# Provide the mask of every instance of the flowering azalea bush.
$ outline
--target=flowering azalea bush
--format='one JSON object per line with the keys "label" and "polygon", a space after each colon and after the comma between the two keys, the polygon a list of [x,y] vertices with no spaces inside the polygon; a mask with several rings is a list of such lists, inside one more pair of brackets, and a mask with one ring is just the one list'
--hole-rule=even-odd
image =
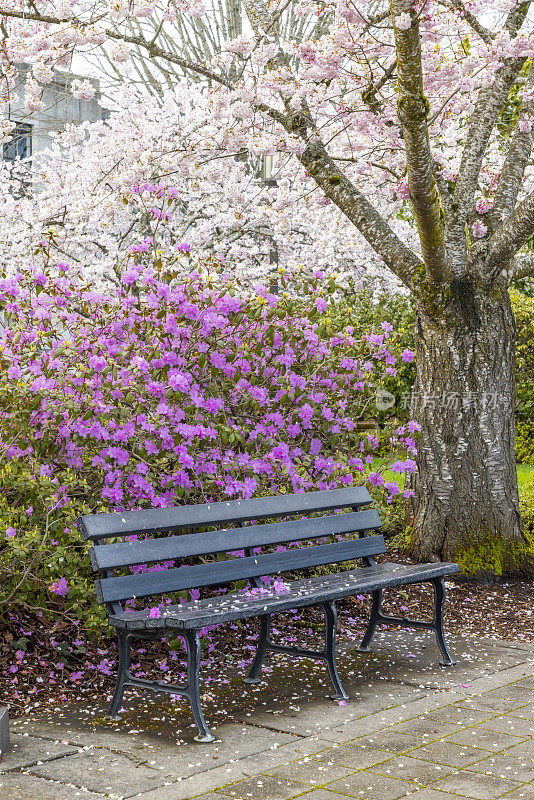
{"label": "flowering azalea bush", "polygon": [[[65,263],[30,268],[0,282],[0,309],[5,321],[0,333],[0,478],[3,489],[0,499],[0,546],[4,567],[0,604],[18,602],[33,610],[53,605],[96,630],[104,617],[96,603],[86,550],[73,522],[81,513],[163,506],[338,487],[368,481],[390,499],[402,491],[394,481],[386,481],[372,465],[377,439],[364,427],[372,412],[376,389],[412,354],[397,346],[389,323],[374,331],[359,331],[336,311],[336,285],[319,274],[290,284],[282,275],[279,296],[261,286],[245,291],[205,263],[197,264],[185,281],[176,265],[194,261],[183,242],[170,256],[141,247],[129,254],[118,291],[112,295],[99,294]],[[411,422],[396,431],[394,444],[400,449],[390,469],[398,473],[413,469],[414,433],[418,426]]]}

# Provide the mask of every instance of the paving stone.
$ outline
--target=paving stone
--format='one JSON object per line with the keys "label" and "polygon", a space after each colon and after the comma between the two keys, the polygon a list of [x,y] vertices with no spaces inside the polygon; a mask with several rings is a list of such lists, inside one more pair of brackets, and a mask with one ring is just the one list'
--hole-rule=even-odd
{"label": "paving stone", "polygon": [[448,734],[458,730],[458,725],[453,723],[439,722],[426,716],[406,721],[393,726],[388,730],[398,732],[413,737],[414,741],[422,739],[429,740],[441,739]]}
{"label": "paving stone", "polygon": [[392,758],[393,756],[391,752],[370,748],[360,745],[358,739],[340,746],[332,748],[328,751],[321,754],[318,758],[326,763],[339,764],[354,770],[367,768]]}
{"label": "paving stone", "polygon": [[408,734],[404,734],[391,729],[379,731],[377,733],[356,739],[353,743],[360,746],[376,750],[385,750],[394,753],[403,753],[416,747],[419,743],[415,737]]}
{"label": "paving stone", "polygon": [[189,800],[210,792],[215,793],[218,800],[224,796],[217,793],[225,788],[249,777],[240,770],[236,765],[230,765],[190,776],[181,781],[164,782],[162,786],[144,793],[135,796],[142,800]]}
{"label": "paving stone", "polygon": [[509,703],[513,703],[517,707],[523,704],[534,702],[534,689],[519,686],[515,684],[510,684],[491,691],[485,694],[486,697],[495,698],[501,698],[506,699]]}
{"label": "paving stone", "polygon": [[322,751],[331,749],[332,743],[329,741],[320,739],[316,737],[311,737],[308,739],[299,739],[291,743],[272,750],[262,752],[240,759],[238,763],[241,769],[249,775],[254,775],[260,772],[265,772],[269,770],[307,756],[316,754]]}
{"label": "paving stone", "polygon": [[55,759],[61,756],[76,753],[79,749],[59,741],[51,741],[23,735],[11,734],[11,742],[12,746],[3,757],[0,766],[0,774],[15,769],[19,769],[30,766],[37,763]]}
{"label": "paving stone", "polygon": [[352,773],[357,767],[349,768],[332,763],[328,763],[323,759],[319,759],[306,757],[269,771],[269,775],[282,779],[299,782],[311,786],[320,786],[337,778],[342,778]]}
{"label": "paving stone", "polygon": [[484,695],[480,696],[476,696],[456,704],[458,707],[467,708],[472,708],[481,711],[487,711],[492,712],[496,715],[501,715],[504,713],[516,712],[517,704],[511,701],[505,700],[504,698],[490,697]]}
{"label": "paving stone", "polygon": [[485,755],[485,751],[461,744],[456,744],[448,739],[436,741],[415,749],[411,751],[410,755],[414,758],[420,758],[425,760],[458,768],[464,767],[483,759]]}
{"label": "paving stone", "polygon": [[[172,745],[167,742],[152,742],[151,746],[131,750],[131,754],[140,760],[147,760],[150,766],[160,769],[171,779],[183,778],[233,762],[239,761],[247,757],[263,753],[275,755],[278,749],[284,745],[299,741],[293,735],[267,730],[254,726],[239,724],[221,725],[217,730],[218,741],[209,746],[197,742]],[[329,746],[325,742],[324,747]]]}
{"label": "paving stone", "polygon": [[[119,731],[109,731],[100,726],[95,726],[90,729],[79,728],[69,723],[61,724],[61,739],[77,747],[103,747],[120,752],[129,752],[137,748],[141,749],[154,744],[154,739],[143,733],[132,733],[127,730]],[[17,733],[28,734],[53,741],[57,739],[58,724],[24,717],[15,719],[12,724],[12,730]]]}
{"label": "paving stone", "polygon": [[492,752],[496,752],[501,751],[519,744],[522,742],[522,737],[512,735],[506,732],[501,732],[498,730],[488,730],[480,726],[475,726],[458,731],[447,736],[446,741],[481,749]]}
{"label": "paving stone", "polygon": [[531,705],[526,705],[512,711],[512,715],[519,718],[526,719],[532,721],[534,720],[534,705],[530,704]]}
{"label": "paving stone", "polygon": [[96,750],[63,757],[59,760],[31,767],[30,771],[34,774],[52,780],[58,780],[105,795],[111,792],[122,797],[128,797],[161,786],[166,779],[161,773],[145,765],[140,765],[123,755],[103,750]]}
{"label": "paving stone", "polygon": [[534,783],[528,783],[530,784],[525,784],[506,795],[506,800],[534,800]]}
{"label": "paving stone", "polygon": [[525,720],[508,714],[491,719],[478,726],[489,730],[494,730],[507,733],[525,738],[530,737],[534,737],[534,721]]}
{"label": "paving stone", "polygon": [[[14,734],[24,731],[48,749],[58,745],[72,749],[52,755],[47,763],[26,765],[32,775],[8,773],[6,780],[18,778],[34,782],[28,793],[23,787],[14,797],[4,797],[0,786],[0,800],[65,800],[85,796],[91,800],[107,795],[146,800],[228,800],[239,797],[270,800],[298,797],[310,800],[342,800],[343,796],[372,800],[395,800],[408,794],[420,800],[487,800],[503,796],[515,800],[534,800],[531,785],[522,785],[534,775],[527,737],[533,730],[532,706],[528,705],[534,664],[528,661],[534,650],[530,644],[515,649],[512,644],[458,637],[455,646],[463,661],[461,669],[445,671],[435,665],[435,645],[427,636],[410,633],[403,637],[389,633],[371,656],[354,655],[347,646],[340,656],[362,675],[347,682],[352,698],[344,708],[325,699],[297,700],[294,708],[286,707],[281,715],[257,711],[243,718],[243,723],[220,725],[215,734],[222,739],[209,746],[188,742],[174,744],[173,727],[138,732],[144,720],[135,725],[136,731],[114,730],[109,726],[84,724],[75,714],[69,720],[26,718],[13,724]],[[40,786],[60,786],[73,794],[48,795]],[[415,652],[418,658],[406,661],[406,652]],[[93,791],[92,795],[82,792],[81,784]],[[274,700],[266,708],[279,709]],[[465,785],[476,787],[467,795]],[[461,776],[464,786],[453,781]],[[448,687],[439,692],[433,686]],[[409,685],[419,679],[421,686]]]}
{"label": "paving stone", "polygon": [[516,687],[517,686],[525,687],[530,689],[534,689],[534,677],[528,677],[520,680],[515,683]]}
{"label": "paving stone", "polygon": [[504,752],[505,754],[513,757],[531,761],[533,768],[533,776],[534,774],[534,739],[527,739],[521,743],[512,747]]}
{"label": "paving stone", "polygon": [[493,756],[489,757],[470,766],[468,770],[497,776],[507,779],[526,782],[532,779],[533,773],[533,767],[532,760],[514,758],[504,753],[500,753]]}
{"label": "paving stone", "polygon": [[428,690],[424,691],[417,687],[410,688],[402,687],[395,683],[386,680],[369,687],[365,686],[359,694],[352,693],[346,707],[340,707],[331,701],[304,705],[296,710],[288,709],[281,713],[258,712],[254,714],[253,724],[289,733],[295,733],[301,736],[318,735],[325,738],[328,731],[353,723],[357,723],[361,717],[394,707],[409,703],[428,694]]}
{"label": "paving stone", "polygon": [[11,773],[0,776],[0,800],[99,800],[105,796],[93,793],[59,783],[50,781],[30,775],[18,773]]}
{"label": "paving stone", "polygon": [[433,785],[436,789],[479,800],[493,800],[510,791],[518,786],[517,782],[509,781],[495,776],[475,774],[462,770],[461,772],[445,777]]}
{"label": "paving stone", "polygon": [[2,754],[6,752],[9,746],[10,742],[9,715],[8,708],[0,705],[0,761],[2,757]]}
{"label": "paving stone", "polygon": [[488,711],[483,711],[478,709],[461,707],[456,705],[450,705],[429,714],[429,719],[440,722],[450,723],[455,725],[459,728],[467,727],[473,725],[483,722],[495,715]]}
{"label": "paving stone", "polygon": [[274,776],[266,775],[261,774],[257,776],[220,789],[219,800],[222,800],[222,795],[234,798],[236,800],[287,800],[298,795],[302,794],[303,788],[302,784]]}
{"label": "paving stone", "polygon": [[364,800],[397,800],[413,791],[414,787],[413,783],[409,783],[363,770],[345,778],[333,782],[323,787],[328,790]]}
{"label": "paving stone", "polygon": [[[323,788],[319,788],[298,796],[298,800],[343,800],[343,796],[336,792],[336,793],[330,791]],[[195,800],[199,800],[196,797]]]}
{"label": "paving stone", "polygon": [[432,783],[454,771],[452,767],[442,764],[436,764],[420,759],[407,756],[399,756],[382,764],[378,764],[372,767],[372,771],[389,777],[393,777],[403,780],[425,785]]}
{"label": "paving stone", "polygon": [[[194,800],[221,800],[224,796],[219,793],[219,790],[214,792],[210,792],[206,794],[198,795],[194,796]],[[140,795],[140,800],[143,800],[143,797],[147,797],[146,793],[145,795]],[[174,783],[173,786],[177,786]]]}
{"label": "paving stone", "polygon": [[[204,744],[194,742],[175,743],[168,739],[160,740],[137,734],[117,733],[98,730],[93,731],[70,729],[66,736],[67,741],[79,746],[102,747],[133,756],[137,760],[146,761],[159,768],[165,770],[171,779],[179,777],[183,778],[247,756],[263,752],[275,752],[276,747],[297,741],[295,736],[286,733],[270,731],[256,726],[233,723],[219,726],[216,730],[218,741],[209,747]],[[49,738],[57,734],[57,725],[30,723],[29,729]],[[71,752],[76,752],[79,747],[75,747]]]}
{"label": "paving stone", "polygon": [[[354,721],[348,721],[344,724],[330,730],[321,732],[321,737],[330,739],[333,741],[342,742],[389,728],[394,725],[404,723],[409,726],[419,719],[429,720],[428,713],[449,705],[448,693],[436,692],[427,694],[411,701],[359,718]],[[457,729],[457,725],[452,725],[451,730]]]}
{"label": "paving stone", "polygon": [[429,787],[425,787],[415,792],[410,796],[410,800],[459,800],[459,798],[453,796],[448,793]]}

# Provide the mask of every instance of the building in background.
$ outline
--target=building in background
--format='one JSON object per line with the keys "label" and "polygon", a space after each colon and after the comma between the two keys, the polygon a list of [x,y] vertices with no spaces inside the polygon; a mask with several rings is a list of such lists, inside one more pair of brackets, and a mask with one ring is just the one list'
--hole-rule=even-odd
{"label": "building in background", "polygon": [[54,133],[63,130],[68,123],[78,124],[87,121],[96,121],[105,117],[106,113],[99,105],[98,84],[93,80],[91,81],[97,90],[93,98],[89,100],[79,99],[73,96],[70,87],[76,76],[69,75],[56,71],[53,80],[48,84],[44,85],[41,97],[43,108],[38,111],[27,111],[24,100],[26,78],[30,69],[30,65],[21,65],[15,93],[15,99],[10,110],[10,118],[16,125],[9,140],[4,142],[2,155],[5,162],[15,162],[38,158],[39,154],[51,147]]}

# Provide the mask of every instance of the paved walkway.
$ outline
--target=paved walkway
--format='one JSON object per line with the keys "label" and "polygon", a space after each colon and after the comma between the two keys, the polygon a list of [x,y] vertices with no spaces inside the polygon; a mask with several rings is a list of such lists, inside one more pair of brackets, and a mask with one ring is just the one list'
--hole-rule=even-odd
{"label": "paved walkway", "polygon": [[[365,800],[393,800],[409,796],[415,800],[496,800],[534,800],[534,646],[493,640],[457,639],[451,647],[460,663],[448,671],[437,666],[437,649],[429,636],[391,632],[378,638],[371,654],[358,654],[348,648],[340,653],[339,666],[351,699],[344,708],[324,698],[324,687],[319,687],[315,699],[297,699],[304,677],[281,658],[276,660],[273,681],[282,676],[286,691],[284,703],[274,698],[268,683],[255,690],[253,709],[244,713],[242,721],[222,724],[215,731],[220,740],[210,746],[187,741],[179,745],[173,740],[172,720],[157,718],[158,701],[153,706],[153,719],[159,721],[150,732],[140,727],[116,731],[102,721],[89,724],[79,714],[59,722],[31,716],[11,723],[13,747],[0,764],[0,800],[60,800],[139,797],[143,800],[238,800],[290,800],[342,800],[347,797]],[[129,700],[130,719],[136,719],[135,700]],[[309,671],[308,680],[317,683],[316,672]],[[206,717],[210,718],[210,702],[206,702]]]}

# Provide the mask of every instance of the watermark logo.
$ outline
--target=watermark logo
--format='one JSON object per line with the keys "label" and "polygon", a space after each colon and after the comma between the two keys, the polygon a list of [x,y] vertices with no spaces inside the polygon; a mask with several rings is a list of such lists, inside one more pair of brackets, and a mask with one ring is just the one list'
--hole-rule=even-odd
{"label": "watermark logo", "polygon": [[387,391],[383,389],[378,389],[376,394],[375,403],[378,410],[383,411],[387,410],[391,408],[395,405],[396,400],[394,395]]}

